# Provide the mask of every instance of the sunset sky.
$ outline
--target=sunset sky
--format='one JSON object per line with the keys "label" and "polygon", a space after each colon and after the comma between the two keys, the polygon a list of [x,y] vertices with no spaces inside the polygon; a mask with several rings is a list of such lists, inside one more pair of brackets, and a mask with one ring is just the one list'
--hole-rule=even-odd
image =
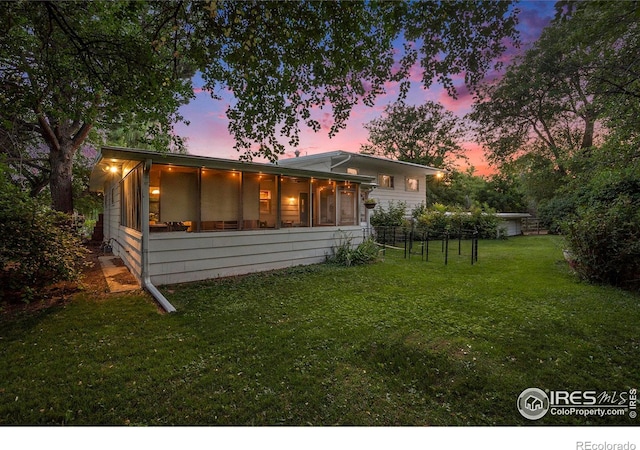
{"label": "sunset sky", "polygon": [[[238,159],[239,153],[233,149],[234,141],[227,128],[228,122],[225,112],[232,99],[213,100],[207,92],[202,90],[203,81],[196,75],[194,82],[196,98],[182,108],[181,112],[190,125],[179,124],[176,128],[176,132],[187,139],[187,147],[190,154],[232,159]],[[342,130],[333,138],[328,138],[328,125],[316,133],[302,126],[299,149],[302,155],[308,155],[337,150],[359,152],[361,144],[367,143],[368,132],[362,125],[380,116],[385,106],[395,101],[398,93],[397,86],[390,86],[386,95],[380,96],[373,107],[358,105],[353,109],[346,128]],[[525,49],[538,38],[540,32],[552,19],[554,12],[554,1],[528,1],[519,3],[518,7],[521,11],[518,25],[521,35],[522,45],[520,49],[509,48],[502,58],[505,62]],[[455,114],[462,116],[470,111],[471,97],[459,78],[462,88],[458,90],[458,100],[451,98],[441,86],[436,84],[426,91],[421,85],[419,67],[415,71],[414,81],[406,102],[418,105],[427,100],[439,102]],[[462,145],[467,149],[468,164],[476,167],[476,174],[484,175],[492,173],[484,158],[482,149],[476,142],[467,142]],[[289,148],[282,158],[293,157],[295,148]],[[326,120],[330,118],[330,112],[322,112]]]}

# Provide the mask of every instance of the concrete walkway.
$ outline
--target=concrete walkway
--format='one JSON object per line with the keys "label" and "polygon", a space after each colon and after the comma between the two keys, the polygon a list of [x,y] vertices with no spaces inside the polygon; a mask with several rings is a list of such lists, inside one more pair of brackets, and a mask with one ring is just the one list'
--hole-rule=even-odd
{"label": "concrete walkway", "polygon": [[111,293],[134,291],[140,289],[141,287],[134,276],[129,271],[120,258],[116,256],[100,256],[98,258],[105,278]]}

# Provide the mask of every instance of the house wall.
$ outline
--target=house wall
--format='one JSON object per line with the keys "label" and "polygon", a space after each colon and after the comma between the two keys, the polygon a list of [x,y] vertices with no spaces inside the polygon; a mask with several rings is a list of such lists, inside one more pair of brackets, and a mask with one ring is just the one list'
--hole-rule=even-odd
{"label": "house wall", "polygon": [[116,183],[106,184],[104,190],[104,239],[112,246],[113,254],[120,257],[133,274],[140,280],[142,271],[141,268],[141,250],[142,234],[134,229],[124,227],[120,225],[120,183]]}
{"label": "house wall", "polygon": [[156,285],[162,285],[203,280],[323,262],[344,235],[351,236],[354,246],[362,241],[362,229],[358,226],[351,227],[333,227],[270,229],[265,230],[198,233],[183,232],[151,234],[149,245],[149,270],[152,282]]}
{"label": "house wall", "polygon": [[[410,215],[412,209],[413,209],[426,201],[426,178],[424,172],[414,172],[406,170],[399,170],[394,167],[371,167],[360,164],[359,166],[346,164],[335,169],[336,172],[345,173],[347,168],[352,167],[358,167],[358,175],[373,176],[377,181],[379,174],[390,175],[394,177],[394,188],[386,188],[378,187],[369,192],[368,197],[378,199],[378,204],[386,210],[390,202],[398,203],[404,201],[407,205],[407,215]],[[419,183],[417,191],[408,191],[406,188],[406,178],[413,178],[417,179]]]}
{"label": "house wall", "polygon": [[[323,157],[319,155],[308,157],[292,158],[286,159],[280,162],[283,166],[296,167],[313,170],[330,171],[337,173],[348,173],[349,169],[355,169],[358,175],[373,177],[378,183],[378,176],[382,174],[394,176],[394,189],[378,187],[368,193],[368,197],[377,199],[380,206],[387,209],[390,202],[405,202],[407,206],[407,215],[410,215],[411,210],[426,201],[426,177],[435,175],[437,169],[430,168],[408,164],[404,164],[393,161],[344,152],[340,154],[334,153],[328,153]],[[416,178],[419,184],[417,191],[406,190],[406,178]],[[367,216],[363,204],[360,210],[360,221],[365,222]]]}

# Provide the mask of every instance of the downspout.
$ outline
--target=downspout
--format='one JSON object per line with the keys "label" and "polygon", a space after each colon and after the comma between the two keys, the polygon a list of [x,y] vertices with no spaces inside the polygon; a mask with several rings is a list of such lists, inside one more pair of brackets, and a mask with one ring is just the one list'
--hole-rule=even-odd
{"label": "downspout", "polygon": [[337,163],[330,166],[330,170],[333,170],[334,168],[339,166],[349,161],[352,157],[352,156],[350,153],[345,159]]}
{"label": "downspout", "polygon": [[141,220],[142,236],[142,273],[141,275],[143,288],[149,292],[165,311],[169,313],[176,312],[176,309],[151,282],[148,265],[149,257],[149,187],[149,174],[152,164],[152,159],[146,159],[144,166],[142,188],[142,216]]}

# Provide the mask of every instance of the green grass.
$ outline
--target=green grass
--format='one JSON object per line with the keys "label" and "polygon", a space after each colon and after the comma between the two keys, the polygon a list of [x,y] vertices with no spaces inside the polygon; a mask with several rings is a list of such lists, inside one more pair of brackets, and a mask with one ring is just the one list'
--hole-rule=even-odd
{"label": "green grass", "polygon": [[347,268],[319,265],[216,281],[163,288],[163,292],[178,309],[176,314],[162,316],[147,295],[115,295],[97,300],[84,293],[65,306],[38,313],[0,318],[0,424],[140,424],[345,425],[636,424],[627,417],[593,418],[548,416],[534,423],[522,418],[514,406],[519,393],[529,387],[556,390],[624,390],[640,386],[640,294],[577,282],[562,259],[561,240],[551,236],[533,236],[502,241],[480,241],[479,263],[471,267],[468,254],[458,257],[456,243],[446,267],[436,245],[431,248],[430,262],[403,259],[403,252],[388,250],[384,262],[373,265]]}

